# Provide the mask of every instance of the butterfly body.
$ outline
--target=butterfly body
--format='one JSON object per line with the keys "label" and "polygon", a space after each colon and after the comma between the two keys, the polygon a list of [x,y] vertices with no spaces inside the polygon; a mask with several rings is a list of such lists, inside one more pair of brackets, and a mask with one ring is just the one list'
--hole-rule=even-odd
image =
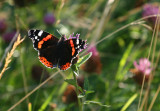
{"label": "butterfly body", "polygon": [[84,49],[86,45],[85,41],[82,40],[77,37],[73,37],[68,39],[65,39],[65,36],[63,36],[59,39],[53,35],[49,33],[45,32],[41,30],[29,30],[28,33],[29,38],[32,40],[34,49],[38,51],[39,60],[46,66],[50,68],[52,68],[57,67],[61,69],[59,70],[66,70],[72,65],[72,61],[75,57],[76,58],[80,51]]}

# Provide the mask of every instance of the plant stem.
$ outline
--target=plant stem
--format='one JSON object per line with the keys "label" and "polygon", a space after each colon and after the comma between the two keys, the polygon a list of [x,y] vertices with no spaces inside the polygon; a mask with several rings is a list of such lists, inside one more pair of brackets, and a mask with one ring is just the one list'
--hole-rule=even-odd
{"label": "plant stem", "polygon": [[76,92],[78,101],[79,111],[83,111],[83,106],[79,97],[78,96],[79,94],[78,85],[75,72],[73,70],[73,75],[76,85]]}

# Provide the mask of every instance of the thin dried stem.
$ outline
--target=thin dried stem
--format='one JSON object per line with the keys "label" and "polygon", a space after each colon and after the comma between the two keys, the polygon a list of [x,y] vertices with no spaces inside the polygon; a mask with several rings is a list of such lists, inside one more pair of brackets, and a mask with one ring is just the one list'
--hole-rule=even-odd
{"label": "thin dried stem", "polygon": [[21,99],[15,104],[10,108],[7,110],[10,111],[12,110],[22,102],[32,94],[45,84],[60,72],[58,70],[57,72],[53,74],[49,77],[43,82],[31,91],[25,96]]}
{"label": "thin dried stem", "polygon": [[106,3],[104,11],[101,18],[99,22],[100,22],[96,30],[94,36],[95,34],[94,39],[93,37],[91,42],[94,43],[100,36],[102,32],[102,29],[105,24],[105,22],[107,15],[108,15],[112,5],[114,2],[114,0],[108,0]]}
{"label": "thin dried stem", "polygon": [[[119,28],[113,32],[108,35],[104,37],[101,37],[103,38],[92,45],[92,46],[87,48],[87,50],[83,51],[84,52],[80,54],[80,56],[86,53],[87,51],[88,50],[102,42],[106,39],[107,39],[117,33],[129,27],[129,26],[136,25],[145,24],[143,22],[143,20],[153,17],[155,17],[159,16],[160,18],[160,15],[150,15],[152,16],[147,16],[136,20],[128,24],[124,25],[124,26]],[[144,25],[142,25],[142,26],[143,26]]]}
{"label": "thin dried stem", "polygon": [[60,21],[60,14],[62,10],[63,6],[64,8],[65,0],[61,0],[60,5],[58,8],[59,8],[58,11],[57,15],[58,17],[58,21],[57,19],[56,25],[60,23],[61,19]]}
{"label": "thin dried stem", "polygon": [[148,109],[148,111],[152,111],[151,110],[156,99],[160,91],[160,87],[159,85],[158,89],[155,94],[150,105]]}
{"label": "thin dried stem", "polygon": [[6,57],[4,66],[0,74],[0,79],[1,79],[4,73],[8,67],[9,63],[11,62],[11,58],[16,48],[19,44],[23,42],[24,38],[22,39],[21,40],[20,33],[17,38],[17,42],[16,40],[10,52],[8,52],[7,57]]}
{"label": "thin dried stem", "polygon": [[[157,39],[158,37],[159,23],[160,22],[159,15],[155,16],[157,17],[156,22],[153,33],[151,42],[149,51],[148,58],[149,59],[151,52],[152,46],[153,46],[152,61],[151,61],[153,65],[154,61],[155,53],[156,49]],[[138,111],[141,111],[142,110],[144,105],[146,104],[147,107],[149,92],[151,83],[153,78],[153,74],[151,74],[149,79],[147,89],[145,93],[145,95],[142,102],[141,107],[140,106],[141,97],[139,100],[138,109]],[[140,96],[140,98],[142,94],[141,92]],[[143,90],[143,87],[140,89]],[[144,77],[143,79],[145,79]]]}
{"label": "thin dried stem", "polygon": [[[28,92],[28,88],[27,81],[26,77],[25,70],[23,62],[22,51],[21,52],[20,60],[21,64],[21,68],[23,81],[24,89],[26,95]],[[29,98],[27,98],[27,104],[29,104]]]}
{"label": "thin dried stem", "polygon": [[4,61],[6,56],[7,56],[7,54],[12,47],[13,44],[17,38],[19,33],[19,31],[17,31],[13,38],[6,49],[5,50],[5,51],[0,62],[0,69],[2,67],[3,61]]}
{"label": "thin dried stem", "polygon": [[[159,25],[160,21],[159,16],[156,21],[155,30],[156,28],[155,38],[153,46],[152,60],[151,62],[153,65],[154,62],[156,50],[157,43],[159,30]],[[152,82],[154,74],[152,73],[150,76],[148,84],[148,88],[147,91],[149,92],[150,90],[150,86]],[[146,107],[147,106],[148,100],[149,95],[147,95],[147,99],[145,103]],[[156,68],[155,66],[154,68]],[[154,70],[154,72],[155,72],[155,71]],[[148,94],[149,94],[149,93],[148,93]]]}

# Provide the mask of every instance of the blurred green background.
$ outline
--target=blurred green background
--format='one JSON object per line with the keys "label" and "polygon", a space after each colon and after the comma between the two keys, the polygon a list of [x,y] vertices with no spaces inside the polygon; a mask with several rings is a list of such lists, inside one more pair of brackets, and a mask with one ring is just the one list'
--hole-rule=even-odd
{"label": "blurred green background", "polygon": [[[0,71],[1,71],[5,62],[6,52],[7,47],[12,48],[13,38],[16,32],[20,33],[22,38],[26,37],[24,41],[17,47],[12,57],[12,60],[0,81],[0,111],[6,111],[28,93],[48,77],[58,71],[55,69],[50,69],[45,67],[38,59],[37,51],[34,50],[32,42],[27,35],[28,29],[40,29],[51,33],[59,38],[64,34],[68,37],[74,32],[74,34],[80,33],[80,38],[87,41],[88,47],[92,46],[96,49],[91,50],[85,49],[86,51],[95,53],[94,54],[89,61],[80,67],[80,81],[83,85],[84,78],[87,78],[89,82],[89,89],[95,92],[86,96],[82,101],[89,100],[99,102],[104,105],[108,105],[111,107],[107,107],[96,104],[88,104],[84,105],[84,111],[118,111],[122,109],[127,102],[133,95],[138,94],[127,108],[127,111],[136,111],[138,107],[140,96],[141,85],[137,83],[133,78],[134,74],[129,71],[134,68],[133,62],[137,61],[141,58],[148,58],[153,31],[153,20],[148,19],[144,19],[139,22],[134,22],[143,17],[146,10],[152,14],[156,14],[154,10],[144,9],[145,4],[154,4],[152,9],[156,6],[159,6],[159,0],[86,0],[19,0],[2,0],[0,3]],[[40,88],[14,109],[16,111],[28,110],[28,105],[30,102],[32,111],[42,110],[47,111],[78,111],[77,100],[75,95],[74,88],[64,81],[67,78],[72,78],[71,69],[66,70],[68,71],[62,71],[46,84]],[[144,105],[143,111],[147,110],[151,104],[153,98],[159,86],[160,81],[159,68],[159,64],[155,67],[158,56],[160,44],[159,45],[160,39],[158,38],[153,44],[157,46],[155,50],[152,48],[149,60],[155,59],[152,64],[154,71],[154,77],[151,84],[147,101],[149,102]],[[158,95],[151,111],[156,111],[160,110],[160,99]],[[145,82],[142,95],[142,101],[147,88],[147,82]],[[80,56],[81,57],[87,53],[80,52]],[[138,23],[136,25],[130,24],[132,22]],[[154,53],[155,51],[155,55],[151,55]]]}

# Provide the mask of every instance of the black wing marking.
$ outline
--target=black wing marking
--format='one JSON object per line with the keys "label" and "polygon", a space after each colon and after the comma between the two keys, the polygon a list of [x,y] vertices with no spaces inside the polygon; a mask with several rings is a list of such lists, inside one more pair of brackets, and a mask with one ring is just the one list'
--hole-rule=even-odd
{"label": "black wing marking", "polygon": [[29,38],[33,39],[32,40],[34,49],[37,50],[44,49],[51,46],[56,45],[59,39],[53,35],[49,33],[42,30],[38,30],[34,29],[36,30],[29,30],[28,33]]}
{"label": "black wing marking", "polygon": [[85,41],[84,41],[80,39],[69,39],[65,41],[61,44],[60,44],[59,48],[60,46],[60,50],[62,54],[59,54],[59,58],[60,56],[58,64],[61,70],[65,70],[69,68],[71,66],[72,62],[73,59],[77,57],[80,51],[80,50],[84,49]]}
{"label": "black wing marking", "polygon": [[52,68],[57,67],[59,56],[57,51],[57,47],[56,46],[52,46],[50,47],[45,49],[39,50],[38,55],[39,53],[39,60],[46,66]]}

